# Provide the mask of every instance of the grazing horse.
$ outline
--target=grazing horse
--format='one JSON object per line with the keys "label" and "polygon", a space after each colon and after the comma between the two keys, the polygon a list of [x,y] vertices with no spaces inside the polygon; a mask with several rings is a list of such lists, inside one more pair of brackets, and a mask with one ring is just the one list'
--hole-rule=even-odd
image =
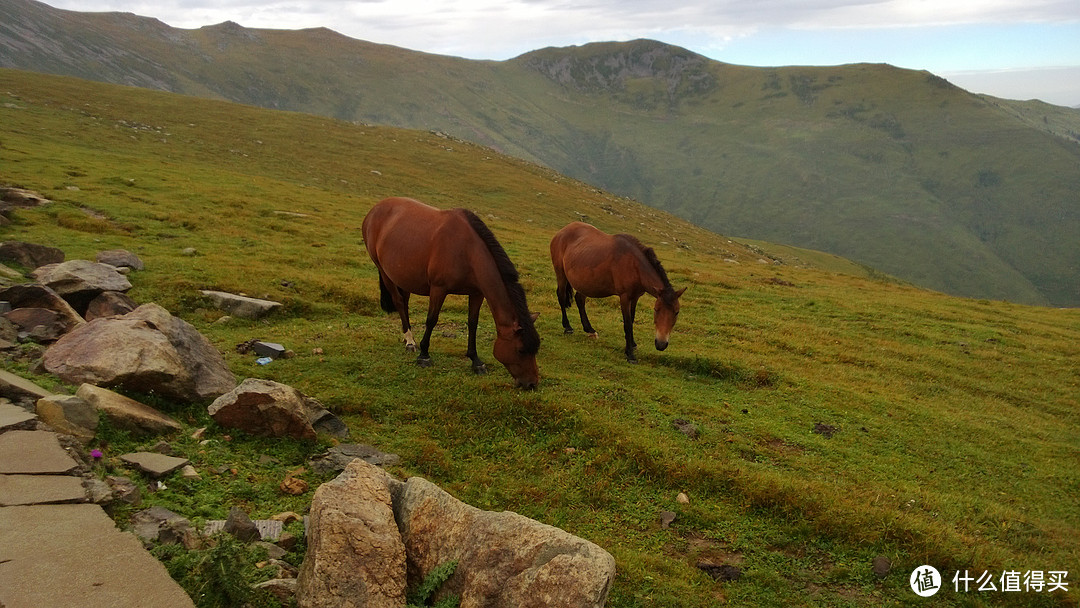
{"label": "grazing horse", "polygon": [[485,373],[487,368],[477,355],[476,332],[481,305],[486,298],[497,328],[493,354],[508,370],[521,388],[534,389],[540,380],[535,356],[541,343],[534,322],[536,317],[528,311],[524,290],[518,281],[518,273],[505,251],[485,224],[473,212],[463,209],[440,210],[408,198],[388,198],[375,205],[363,220],[362,231],[367,252],[379,270],[382,308],[387,312],[399,312],[407,350],[416,351],[409,319],[408,306],[410,294],[429,296],[428,314],[417,363],[425,368],[432,364],[428,351],[431,336],[447,294],[467,295],[469,304],[467,354],[477,375]]}
{"label": "grazing horse", "polygon": [[620,297],[625,337],[625,352],[627,361],[636,363],[633,327],[638,299],[646,292],[655,297],[654,316],[656,349],[662,351],[667,347],[670,334],[680,310],[679,299],[686,289],[675,291],[653,249],[645,246],[635,237],[625,234],[609,235],[584,222],[573,222],[562,229],[553,238],[550,245],[551,257],[557,280],[557,292],[565,334],[574,333],[566,312],[570,306],[572,297],[576,301],[584,331],[595,338],[596,334],[587,316],[585,308],[586,297],[600,298],[615,295]]}

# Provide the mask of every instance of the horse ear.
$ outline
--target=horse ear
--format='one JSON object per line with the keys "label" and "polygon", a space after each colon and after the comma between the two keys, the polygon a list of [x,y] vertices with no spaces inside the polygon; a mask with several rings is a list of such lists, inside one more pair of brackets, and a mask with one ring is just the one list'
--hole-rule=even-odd
{"label": "horse ear", "polygon": [[677,291],[675,294],[676,299],[680,298],[684,293],[687,289],[688,288],[684,288],[682,289]]}
{"label": "horse ear", "polygon": [[533,322],[534,322],[539,318],[540,314],[539,312],[531,312],[530,315]]}

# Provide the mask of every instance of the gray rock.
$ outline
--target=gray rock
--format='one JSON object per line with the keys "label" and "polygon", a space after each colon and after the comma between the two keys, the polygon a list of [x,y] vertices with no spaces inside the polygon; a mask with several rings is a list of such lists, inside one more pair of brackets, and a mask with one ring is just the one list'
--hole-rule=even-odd
{"label": "gray rock", "polygon": [[181,468],[191,462],[187,459],[174,457],[152,452],[135,452],[122,455],[120,458],[124,462],[137,467],[142,471],[156,478],[160,478]]}
{"label": "gray rock", "polygon": [[400,463],[400,458],[397,454],[384,453],[371,446],[364,444],[341,444],[331,448],[324,454],[312,458],[309,463],[313,471],[319,474],[325,474],[337,472],[344,470],[352,460],[359,458],[370,464],[377,466],[390,466]]}
{"label": "gray rock", "polygon": [[184,402],[198,401],[223,395],[237,385],[223,357],[194,327],[155,304],[146,304],[121,317],[98,318],[70,332],[47,349],[44,358],[45,368],[68,382],[79,384],[84,383],[107,387],[120,386],[132,391],[157,394],[169,399]]}
{"label": "gray rock", "polygon": [[95,258],[98,263],[107,264],[116,267],[125,267],[134,270],[144,270],[144,265],[140,258],[132,252],[122,249],[100,251]]}
{"label": "gray rock", "polygon": [[111,504],[115,499],[112,489],[107,482],[93,477],[82,479],[82,484],[85,490],[88,500],[94,504],[105,505]]}
{"label": "gray rock", "polygon": [[257,526],[243,510],[237,507],[231,507],[228,518],[225,522],[223,530],[244,542],[251,542],[259,540],[261,537]]}
{"label": "gray rock", "polygon": [[405,605],[406,577],[406,553],[395,519],[388,478],[381,469],[357,460],[335,479],[320,486],[313,497],[311,508],[307,551],[298,576],[297,589],[297,603],[300,608],[399,608]]}
{"label": "gray rock", "polygon": [[281,303],[238,295],[219,291],[205,290],[200,292],[209,298],[215,307],[237,317],[253,319],[261,318],[282,307]]}
{"label": "gray rock", "polygon": [[285,347],[283,345],[276,343],[260,341],[256,341],[250,346],[256,355],[263,357],[280,358],[284,356],[286,351]]}
{"label": "gray rock", "polygon": [[63,395],[52,395],[38,400],[36,404],[36,412],[40,419],[58,432],[71,435],[85,442],[94,438],[99,421],[97,410],[83,399],[77,396]]}
{"label": "gray rock", "polygon": [[189,548],[194,548],[198,543],[197,534],[189,520],[163,507],[155,506],[132,514],[131,520],[132,532],[148,543],[159,542],[163,544],[181,544]]}
{"label": "gray rock", "polygon": [[76,391],[76,396],[91,406],[96,411],[104,413],[117,427],[139,434],[164,434],[180,431],[182,427],[179,422],[149,406],[107,389],[85,383]]}
{"label": "gray rock", "polygon": [[872,570],[877,578],[885,578],[889,573],[891,571],[892,565],[891,561],[885,556],[876,556],[872,561]]}

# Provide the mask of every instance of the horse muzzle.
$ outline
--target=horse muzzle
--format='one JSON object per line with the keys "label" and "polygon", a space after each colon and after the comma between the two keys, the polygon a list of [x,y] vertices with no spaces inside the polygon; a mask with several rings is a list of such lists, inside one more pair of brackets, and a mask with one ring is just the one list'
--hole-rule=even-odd
{"label": "horse muzzle", "polygon": [[656,350],[660,351],[664,351],[668,346],[668,340],[662,340],[657,338],[655,341],[655,346]]}

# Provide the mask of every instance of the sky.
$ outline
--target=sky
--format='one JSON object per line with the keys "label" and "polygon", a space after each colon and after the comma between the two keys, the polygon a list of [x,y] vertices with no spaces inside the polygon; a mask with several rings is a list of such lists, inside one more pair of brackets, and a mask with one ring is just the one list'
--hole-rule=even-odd
{"label": "sky", "polygon": [[504,60],[538,48],[648,38],[674,44],[719,61],[749,66],[830,65],[870,62],[933,72],[968,90],[1011,99],[1036,99],[1071,107],[1080,106],[1080,0],[685,0],[356,0],[46,0],[53,7],[82,11],[122,11],[159,19],[171,26],[189,29],[231,21],[250,28],[297,29],[323,26],[350,37],[425,52],[476,59]]}

